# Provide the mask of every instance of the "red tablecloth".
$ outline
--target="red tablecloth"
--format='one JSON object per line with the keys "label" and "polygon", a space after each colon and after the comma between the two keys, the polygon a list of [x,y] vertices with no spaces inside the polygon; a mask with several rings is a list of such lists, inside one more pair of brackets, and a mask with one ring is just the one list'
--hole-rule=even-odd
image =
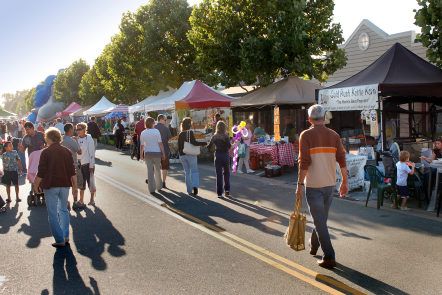
{"label": "red tablecloth", "polygon": [[266,154],[271,156],[272,162],[273,165],[288,166],[293,167],[295,164],[295,158],[294,154],[293,145],[291,144],[266,145],[263,144],[250,144],[250,153],[254,153],[260,156]]}

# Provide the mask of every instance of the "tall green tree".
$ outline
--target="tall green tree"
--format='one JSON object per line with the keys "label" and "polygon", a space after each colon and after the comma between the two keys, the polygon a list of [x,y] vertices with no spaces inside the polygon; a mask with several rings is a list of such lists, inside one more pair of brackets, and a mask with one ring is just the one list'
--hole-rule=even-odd
{"label": "tall green tree", "polygon": [[442,68],[442,0],[417,0],[417,2],[420,7],[418,10],[414,10],[415,14],[415,24],[421,28],[421,33],[417,37],[417,41],[421,42],[427,48],[426,55],[431,62]]}
{"label": "tall green tree", "polygon": [[2,94],[3,104],[4,109],[18,114],[24,114],[32,109],[32,105],[27,106],[26,101],[27,98],[32,90],[33,89],[27,89],[25,90],[17,91],[14,93],[8,93]]}
{"label": "tall green tree", "polygon": [[91,68],[83,59],[78,59],[80,60],[75,61],[67,68],[59,72],[54,82],[54,96],[56,100],[61,101],[67,104],[80,101],[79,91],[80,83],[84,74]]}
{"label": "tall green tree", "polygon": [[332,73],[346,64],[345,53],[337,46],[343,42],[341,26],[332,22],[334,4],[333,0],[271,0],[267,1],[253,0],[204,0],[199,6],[195,7],[190,18],[191,27],[188,37],[196,52],[196,60],[201,71],[210,84],[222,83],[227,86],[237,85],[242,82],[263,85],[269,84],[277,77],[288,74],[313,78],[323,81]]}

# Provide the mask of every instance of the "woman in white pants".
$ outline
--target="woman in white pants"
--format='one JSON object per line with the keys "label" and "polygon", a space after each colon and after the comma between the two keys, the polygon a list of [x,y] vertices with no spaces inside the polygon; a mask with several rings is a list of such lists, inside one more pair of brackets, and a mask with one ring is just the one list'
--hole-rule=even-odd
{"label": "woman in white pants", "polygon": [[140,138],[140,159],[145,161],[147,167],[148,189],[151,194],[162,189],[161,170],[161,159],[165,157],[165,153],[161,137],[159,130],[154,128],[155,121],[152,117],[147,117],[145,121],[145,125],[146,129],[141,133]]}

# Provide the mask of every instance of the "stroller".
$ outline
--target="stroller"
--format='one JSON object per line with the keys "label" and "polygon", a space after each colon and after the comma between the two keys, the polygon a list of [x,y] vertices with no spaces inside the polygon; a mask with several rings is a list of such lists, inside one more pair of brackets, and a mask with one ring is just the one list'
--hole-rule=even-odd
{"label": "stroller", "polygon": [[[38,172],[38,167],[41,154],[42,150],[32,152],[29,156],[29,164],[27,178],[29,182],[33,185],[33,184]],[[27,198],[27,202],[28,206],[44,206],[45,202],[44,193],[40,193],[34,192],[33,188],[31,188],[31,190]]]}

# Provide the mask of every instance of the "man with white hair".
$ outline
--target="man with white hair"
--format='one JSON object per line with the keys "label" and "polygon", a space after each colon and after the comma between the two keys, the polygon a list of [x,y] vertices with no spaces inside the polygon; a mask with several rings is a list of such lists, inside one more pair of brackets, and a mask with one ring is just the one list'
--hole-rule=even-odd
{"label": "man with white hair", "polygon": [[325,126],[325,109],[320,105],[312,105],[308,110],[308,121],[312,125],[309,129],[302,132],[300,136],[300,146],[298,183],[296,193],[298,199],[302,198],[303,189],[305,188],[306,198],[308,205],[314,224],[314,229],[310,241],[310,254],[315,255],[320,245],[324,254],[322,259],[318,261],[319,266],[326,268],[333,268],[336,266],[335,253],[331,241],[327,225],[328,213],[332,202],[334,189],[336,184],[336,161],[340,166],[343,178],[339,193],[342,198],[348,192],[347,175],[347,171],[345,157],[345,151],[339,135],[334,131]]}

